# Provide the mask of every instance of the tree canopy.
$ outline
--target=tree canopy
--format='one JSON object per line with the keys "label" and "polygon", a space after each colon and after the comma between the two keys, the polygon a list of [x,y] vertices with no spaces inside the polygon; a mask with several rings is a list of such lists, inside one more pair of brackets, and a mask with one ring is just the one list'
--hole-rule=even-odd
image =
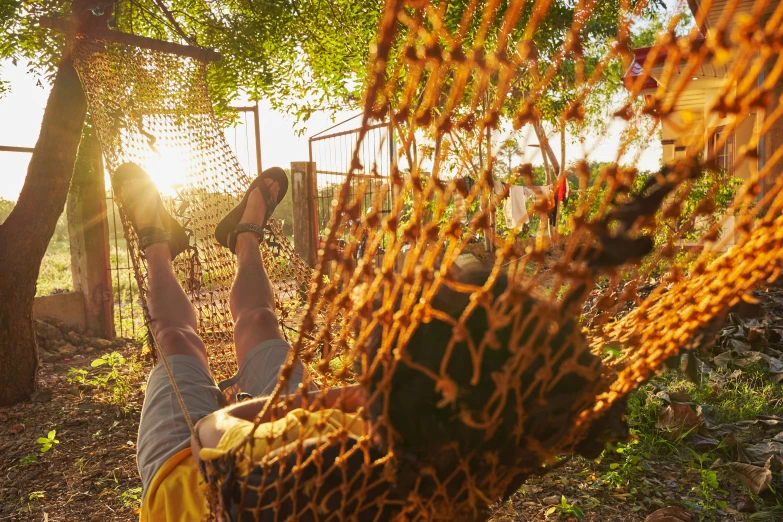
{"label": "tree canopy", "polygon": [[[293,114],[301,121],[306,121],[314,110],[337,109],[357,105],[368,72],[369,50],[375,37],[383,6],[381,0],[219,0],[99,0],[93,4],[92,12],[97,15],[113,8],[111,25],[121,31],[213,48],[220,52],[224,58],[209,68],[210,90],[218,110],[225,108],[242,92],[252,100],[265,99],[275,108]],[[587,22],[579,33],[581,61],[572,52],[559,66],[555,79],[537,105],[544,119],[553,123],[575,96],[580,66],[588,76],[626,19],[636,22],[653,19],[662,8],[662,0],[636,0],[628,5],[631,12],[623,11],[621,0],[598,0]],[[71,16],[73,0],[0,0],[0,59],[27,60],[36,74],[49,78],[56,68],[65,40],[64,35],[40,27],[37,19],[42,16]],[[565,44],[565,39],[579,5],[568,0],[554,0],[533,38],[538,54],[538,67],[548,67]],[[598,116],[607,98],[618,89],[622,68],[617,61],[593,90],[596,101],[585,101],[587,116]],[[470,3],[466,0],[449,0],[444,7],[444,22],[455,29]],[[510,42],[520,37],[532,15],[534,2],[528,2]],[[538,71],[526,71],[517,79],[516,91],[523,94]],[[508,0],[502,0],[498,7],[497,24],[509,5]],[[0,95],[5,86],[0,73]],[[486,45],[495,45],[490,34]]]}
{"label": "tree canopy", "polygon": [[[383,6],[382,2],[363,0],[308,0],[301,2],[274,0],[257,1],[161,0],[121,0],[99,3],[92,10],[95,15],[113,7],[111,26],[124,32],[218,49],[224,58],[209,68],[210,91],[218,109],[226,107],[243,92],[252,100],[265,99],[278,109],[290,112],[305,122],[314,110],[329,108],[337,109],[359,98],[369,53],[369,45],[374,37],[379,16]],[[69,0],[0,0],[0,59],[27,60],[35,74],[50,78],[55,71],[65,40],[63,35],[40,27],[37,20],[42,16],[71,16],[73,2]],[[0,83],[1,94],[8,85]]]}

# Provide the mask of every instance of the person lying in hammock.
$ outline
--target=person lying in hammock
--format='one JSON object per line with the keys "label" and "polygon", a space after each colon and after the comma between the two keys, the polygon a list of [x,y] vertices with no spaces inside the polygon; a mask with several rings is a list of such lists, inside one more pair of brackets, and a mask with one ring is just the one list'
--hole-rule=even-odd
{"label": "person lying in hammock", "polygon": [[[337,388],[318,396],[318,410],[301,410],[303,395],[312,405],[316,391],[297,389],[304,380],[304,367],[296,362],[281,395],[297,393],[293,401],[270,408],[253,434],[252,460],[277,464],[249,466],[226,487],[217,503],[219,520],[325,520],[336,514],[339,521],[353,513],[355,520],[389,520],[412,508],[425,518],[427,510],[470,504],[470,513],[455,512],[453,518],[478,517],[493,499],[474,495],[475,488],[498,492],[496,481],[505,476],[501,492],[510,496],[530,473],[540,472],[545,449],[567,433],[584,398],[583,390],[597,383],[601,361],[586,351],[574,359],[585,372],[568,374],[547,390],[550,401],[528,400],[521,405],[509,396],[492,435],[464,421],[465,415],[479,414],[497,390],[497,374],[511,358],[511,327],[496,332],[500,347],[486,354],[477,383],[471,383],[473,370],[464,343],[458,343],[446,370],[459,391],[451,404],[443,407],[444,392],[416,366],[439,372],[453,326],[437,319],[418,327],[406,346],[412,365],[401,364],[388,376],[382,363],[373,374],[359,376],[362,385]],[[259,252],[265,224],[288,188],[287,178],[281,168],[267,169],[251,184],[242,201],[216,228],[216,240],[237,255],[237,271],[230,295],[238,373],[217,385],[209,371],[206,347],[198,335],[195,311],[176,278],[171,261],[189,246],[186,231],[164,208],[154,184],[139,166],[129,163],[119,167],[112,178],[113,187],[136,233],[147,262],[148,287],[147,302],[155,340],[172,373],[180,398],[161,361],[149,375],[136,450],[143,487],[141,521],[203,520],[208,516],[207,489],[200,471],[200,459],[219,467],[228,451],[246,442],[289,356],[290,346],[282,337],[275,312],[274,293]],[[596,422],[573,450],[588,456],[597,456],[606,442],[627,437],[627,428],[615,409],[606,416],[607,422]],[[431,306],[457,318],[469,303],[469,295],[443,287]],[[569,319],[552,339],[541,341],[575,351],[585,341]],[[481,340],[490,325],[481,306],[463,323],[474,340]],[[483,285],[489,271],[470,265],[455,276],[465,284]],[[533,382],[545,362],[543,352],[520,377],[520,382]],[[370,361],[378,355],[382,334],[379,328],[371,334],[365,350]],[[229,406],[226,399],[238,391],[258,398]],[[391,475],[383,463],[393,447],[397,470]],[[501,296],[508,283],[501,275],[491,291]],[[414,498],[437,498],[436,503],[411,503]],[[511,475],[498,472],[505,464],[515,471]],[[520,313],[533,313],[531,300]],[[525,407],[525,419],[518,418],[518,406]],[[196,434],[191,436],[188,420],[194,421]],[[539,443],[539,451],[532,451],[529,440]],[[226,475],[240,471],[227,468]]]}

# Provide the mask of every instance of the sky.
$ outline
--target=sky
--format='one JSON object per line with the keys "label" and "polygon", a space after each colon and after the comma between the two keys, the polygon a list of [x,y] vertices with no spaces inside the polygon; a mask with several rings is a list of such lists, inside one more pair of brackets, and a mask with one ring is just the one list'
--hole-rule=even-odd
{"label": "sky", "polygon": [[[50,86],[39,84],[37,78],[27,72],[27,65],[21,61],[15,66],[9,61],[0,61],[1,77],[10,82],[10,93],[0,98],[0,145],[11,146],[33,147],[37,139]],[[288,167],[292,161],[308,161],[308,137],[358,113],[344,112],[333,115],[327,112],[314,114],[307,123],[306,131],[300,136],[293,117],[272,110],[268,103],[260,102],[261,147],[263,167],[277,166]],[[28,153],[0,152],[0,198],[16,201],[22,187],[30,157]],[[226,138],[246,171],[255,171],[255,161],[252,148],[253,134],[252,118],[248,116],[248,126],[241,125],[226,130]],[[607,132],[590,136],[584,148],[589,152],[588,159],[600,161],[613,161],[617,154],[619,125],[610,126]],[[642,155],[640,168],[647,170],[657,169],[661,154],[660,146],[655,139],[653,145]],[[539,148],[527,147],[524,156],[512,159],[513,164],[529,161],[537,164],[541,162]],[[567,156],[570,161],[584,156],[583,148],[569,145]],[[537,144],[536,136],[530,135],[527,144]],[[352,128],[353,122],[340,129]],[[559,138],[553,135],[554,142],[559,143]]]}

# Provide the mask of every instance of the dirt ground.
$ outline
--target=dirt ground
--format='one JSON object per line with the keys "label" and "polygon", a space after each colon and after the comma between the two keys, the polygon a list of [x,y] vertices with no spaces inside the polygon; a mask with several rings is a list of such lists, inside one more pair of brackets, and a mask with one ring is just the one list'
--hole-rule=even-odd
{"label": "dirt ground", "polygon": [[[783,293],[765,295],[767,311],[760,318],[734,319],[721,331],[714,353],[699,356],[714,367],[700,366],[699,383],[695,385],[676,372],[660,378],[635,394],[628,414],[638,440],[608,449],[600,460],[571,459],[547,475],[529,480],[509,501],[494,506],[492,522],[552,520],[641,521],[664,506],[676,510],[663,517],[649,518],[650,522],[694,522],[702,520],[783,520],[781,489],[782,480],[783,417],[783,392],[779,380],[783,375],[783,335]],[[135,462],[137,433],[146,377],[152,369],[140,346],[128,340],[107,341],[70,331],[61,325],[37,324],[42,363],[39,375],[40,388],[31,401],[0,410],[0,521],[137,521],[142,489]],[[768,479],[769,486],[754,495],[735,467],[748,466]],[[673,436],[663,428],[680,429],[679,421],[688,422],[688,432]],[[770,364],[766,369],[757,365],[760,360]]]}
{"label": "dirt ground", "polygon": [[[116,365],[132,385],[115,398],[113,387],[68,381],[68,372],[72,368],[103,376],[109,371],[107,365],[93,369],[90,363],[104,353],[115,351],[129,359],[141,351],[138,346],[123,340],[109,347],[103,344],[103,350],[89,346],[78,346],[78,353],[70,354],[71,348],[66,348],[64,355],[46,354],[39,373],[40,390],[31,401],[0,410],[0,521],[81,521],[88,522],[137,520],[141,494],[141,482],[137,471],[135,457],[138,425],[143,397],[141,372],[131,370],[131,364]],[[40,452],[43,446],[37,439],[46,437],[53,430],[56,441],[48,452]],[[152,363],[147,362],[142,365],[134,364],[134,370],[142,369],[143,375],[149,372]]]}

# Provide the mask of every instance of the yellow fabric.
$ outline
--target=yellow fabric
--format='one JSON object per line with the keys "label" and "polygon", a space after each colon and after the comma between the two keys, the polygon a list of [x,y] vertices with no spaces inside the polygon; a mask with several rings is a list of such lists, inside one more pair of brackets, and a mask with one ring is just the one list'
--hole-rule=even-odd
{"label": "yellow fabric", "polygon": [[[205,519],[208,513],[206,502],[206,488],[195,464],[190,448],[182,450],[166,461],[153,478],[142,504],[140,522],[179,521],[196,521]],[[364,422],[358,415],[330,409],[311,412],[301,409],[296,409],[276,421],[260,425],[254,434],[252,461],[260,460],[264,455],[298,439],[316,438],[339,432],[343,428],[349,434],[359,437],[364,434]],[[216,448],[204,448],[199,453],[201,460],[210,460],[224,455],[228,450],[239,446],[252,430],[254,423],[237,419],[223,435]]]}

